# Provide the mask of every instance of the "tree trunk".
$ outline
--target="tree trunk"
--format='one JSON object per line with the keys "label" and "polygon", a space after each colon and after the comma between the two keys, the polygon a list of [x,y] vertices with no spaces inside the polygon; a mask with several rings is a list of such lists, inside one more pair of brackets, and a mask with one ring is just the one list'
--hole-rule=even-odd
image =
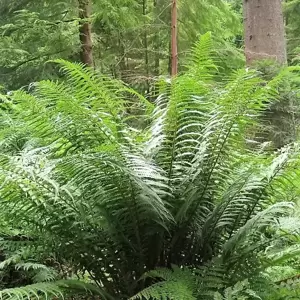
{"label": "tree trunk", "polygon": [[91,33],[91,25],[88,19],[91,17],[91,7],[92,5],[91,0],[78,0],[79,16],[80,20],[79,35],[81,45],[81,49],[80,56],[81,62],[88,66],[93,67],[94,65],[92,48],[93,48]]}
{"label": "tree trunk", "polygon": [[177,39],[177,0],[172,0],[172,4],[171,21],[171,74],[172,76],[176,76],[178,72],[178,58]]}
{"label": "tree trunk", "polygon": [[155,20],[154,24],[155,24],[154,43],[154,75],[158,77],[160,74],[160,41],[159,32],[160,28],[159,15],[161,13],[159,9],[160,7],[158,4],[158,0],[154,0],[153,2],[154,10],[154,14]]}
{"label": "tree trunk", "polygon": [[285,35],[283,13],[281,0],[244,0],[244,20],[245,42],[245,52],[247,65],[251,65],[253,62],[264,59],[272,59],[281,64],[285,64],[287,60]]}
{"label": "tree trunk", "polygon": [[118,65],[119,65],[120,77],[121,80],[125,82],[129,82],[129,78],[128,77],[129,75],[127,66],[126,61],[126,54],[125,47],[123,42],[124,40],[123,33],[119,31],[118,36],[119,36],[118,41],[119,46],[120,58]]}
{"label": "tree trunk", "polygon": [[150,75],[149,68],[149,62],[148,43],[148,31],[146,21],[145,23],[147,12],[147,0],[143,0],[143,16],[145,17],[144,22],[145,27],[144,28],[144,42],[143,40],[144,48],[145,61],[146,79],[146,91],[147,95],[148,95],[150,91],[149,76]]}

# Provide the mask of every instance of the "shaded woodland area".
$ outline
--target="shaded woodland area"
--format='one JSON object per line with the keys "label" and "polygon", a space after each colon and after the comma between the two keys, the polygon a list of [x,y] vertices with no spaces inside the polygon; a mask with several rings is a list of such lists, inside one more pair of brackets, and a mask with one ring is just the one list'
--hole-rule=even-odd
{"label": "shaded woodland area", "polygon": [[0,88],[0,298],[6,300],[40,299],[155,300],[271,300],[300,299],[300,146],[299,141],[300,99],[300,0],[15,0],[0,0]]}

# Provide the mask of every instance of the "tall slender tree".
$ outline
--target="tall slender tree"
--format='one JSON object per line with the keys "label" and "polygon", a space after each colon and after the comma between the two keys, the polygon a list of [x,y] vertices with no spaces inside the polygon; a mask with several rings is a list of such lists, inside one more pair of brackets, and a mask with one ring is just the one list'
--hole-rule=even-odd
{"label": "tall slender tree", "polygon": [[177,0],[171,0],[172,2],[171,22],[171,74],[172,76],[176,76],[178,72],[178,57],[177,38]]}
{"label": "tall slender tree", "polygon": [[81,52],[80,54],[81,62],[88,66],[92,67],[94,66],[93,55],[93,49],[92,51],[93,46],[92,42],[91,25],[89,18],[91,17],[91,9],[92,5],[91,0],[78,0],[79,15],[80,21],[79,34],[81,45]]}
{"label": "tall slender tree", "polygon": [[281,0],[244,0],[244,19],[245,41],[245,52],[247,64],[252,64],[254,61],[264,59],[273,59],[282,64],[286,63],[287,58],[286,51],[286,46],[283,13]]}
{"label": "tall slender tree", "polygon": [[145,61],[146,79],[146,87],[147,95],[149,92],[149,61],[148,42],[148,30],[147,26],[148,26],[145,21],[146,21],[147,11],[147,0],[143,0],[142,4],[142,8],[144,19],[144,26],[145,24],[144,33],[143,41],[144,51]]}
{"label": "tall slender tree", "polygon": [[159,27],[159,20],[160,8],[159,1],[157,0],[153,0],[154,16],[154,25],[155,30],[154,35],[154,46],[153,44],[154,50],[154,74],[155,76],[159,76],[160,72],[160,46]]}

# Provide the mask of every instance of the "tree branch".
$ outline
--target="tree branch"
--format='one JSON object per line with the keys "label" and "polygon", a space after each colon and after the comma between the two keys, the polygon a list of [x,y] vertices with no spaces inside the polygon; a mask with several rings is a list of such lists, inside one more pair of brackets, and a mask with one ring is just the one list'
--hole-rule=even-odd
{"label": "tree branch", "polygon": [[33,57],[30,58],[15,65],[11,67],[6,68],[7,70],[8,71],[4,73],[0,73],[0,75],[6,75],[17,70],[17,69],[23,65],[28,63],[39,59],[45,57],[50,56],[61,53],[66,51],[68,49],[64,49],[62,50],[61,50],[54,52],[43,54]]}

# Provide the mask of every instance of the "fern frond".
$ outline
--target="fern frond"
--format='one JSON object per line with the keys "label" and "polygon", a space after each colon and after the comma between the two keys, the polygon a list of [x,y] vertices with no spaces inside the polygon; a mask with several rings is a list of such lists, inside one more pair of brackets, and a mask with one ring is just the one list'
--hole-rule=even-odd
{"label": "fern frond", "polygon": [[30,285],[17,288],[4,289],[0,291],[0,295],[1,299],[19,299],[17,300],[26,299],[40,299],[46,297],[46,298],[50,297],[54,297],[63,298],[65,292],[69,293],[70,292],[78,291],[78,293],[87,292],[99,294],[99,295],[104,297],[104,299],[109,299],[100,289],[93,285],[84,283],[78,281],[64,280],[59,281],[45,283],[38,283]]}
{"label": "fern frond", "polygon": [[213,61],[212,52],[212,41],[211,32],[206,32],[208,33],[203,34],[200,38],[195,44],[192,50],[192,53],[187,65],[188,67],[188,71],[190,76],[194,76],[200,80],[205,80],[212,79],[214,73],[217,72],[217,68]]}
{"label": "fern frond", "polygon": [[40,268],[42,269],[38,269],[37,271],[32,278],[32,279],[34,283],[45,282],[49,282],[54,281],[58,278],[58,274],[54,269],[46,268]]}
{"label": "fern frond", "polygon": [[144,275],[145,278],[149,277],[152,278],[159,278],[164,281],[155,283],[149,287],[144,289],[139,293],[130,299],[158,299],[181,299],[196,300],[195,291],[195,276],[193,276],[192,272],[188,270],[182,270],[174,265],[172,270],[162,268],[149,272]]}
{"label": "fern frond", "polygon": [[[90,102],[90,105],[94,105],[98,108],[102,109],[111,115],[117,123],[119,120],[119,115],[124,109],[124,105],[122,97],[117,93],[122,86],[119,81],[106,77],[97,75],[94,71],[90,69],[79,63],[73,63],[63,60],[60,59],[52,61],[60,65],[63,72],[67,75],[67,79],[73,88],[73,94],[75,98],[84,100]],[[86,95],[89,97],[85,100]]]}
{"label": "fern frond", "polygon": [[22,269],[26,271],[31,270],[42,270],[40,269],[47,270],[48,268],[48,267],[42,264],[31,262],[27,262],[25,263],[17,263],[15,266],[16,269],[18,270]]}

